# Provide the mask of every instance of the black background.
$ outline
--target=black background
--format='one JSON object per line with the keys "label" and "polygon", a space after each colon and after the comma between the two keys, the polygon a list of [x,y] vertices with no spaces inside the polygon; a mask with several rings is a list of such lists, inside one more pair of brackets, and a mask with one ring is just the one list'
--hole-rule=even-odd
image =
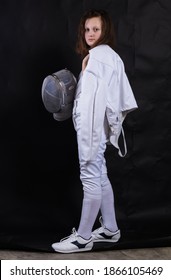
{"label": "black background", "polygon": [[79,170],[77,152],[76,136],[71,119],[63,122],[56,122],[50,113],[44,108],[41,97],[41,88],[44,77],[49,74],[67,67],[78,77],[81,67],[81,61],[75,52],[75,45],[78,23],[83,12],[90,8],[102,8],[107,10],[112,17],[116,31],[116,50],[124,61],[127,74],[134,92],[139,108],[128,116],[124,123],[124,127],[128,146],[128,155],[124,158],[120,158],[113,146],[109,146],[106,153],[109,175],[114,189],[117,219],[122,233],[121,241],[113,247],[117,249],[124,248],[163,246],[171,246],[171,112],[171,0],[108,0],[98,1],[62,0],[58,1],[48,0],[0,0],[0,189],[0,248],[51,251],[50,244],[71,233],[72,226],[77,228],[79,222],[82,199],[82,188],[79,178]]}

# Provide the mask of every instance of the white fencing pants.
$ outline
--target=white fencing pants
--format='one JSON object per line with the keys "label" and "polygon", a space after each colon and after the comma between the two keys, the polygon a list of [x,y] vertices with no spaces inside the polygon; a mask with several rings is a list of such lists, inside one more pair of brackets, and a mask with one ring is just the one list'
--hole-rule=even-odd
{"label": "white fencing pants", "polygon": [[[104,153],[106,149],[107,136],[106,133],[106,126],[104,123],[104,128],[102,134],[102,139],[99,148],[96,160],[90,161],[88,162],[82,161],[79,155],[80,171],[80,177],[83,187],[84,194],[80,222],[78,229],[78,234],[87,239],[91,236],[92,229],[100,209],[102,215],[103,223],[105,227],[112,231],[116,231],[118,228],[116,220],[114,205],[114,197],[113,190],[111,184],[107,175],[106,161],[104,157]],[[79,150],[79,134],[77,138],[78,144],[78,152]]]}

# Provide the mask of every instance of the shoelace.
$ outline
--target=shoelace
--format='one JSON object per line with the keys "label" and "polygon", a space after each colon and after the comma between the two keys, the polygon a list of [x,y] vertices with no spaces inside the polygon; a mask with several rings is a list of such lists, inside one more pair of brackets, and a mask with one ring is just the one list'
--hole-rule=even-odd
{"label": "shoelace", "polygon": [[75,228],[72,229],[72,234],[71,234],[68,236],[61,239],[60,242],[61,242],[69,238],[76,236],[76,232],[77,233]]}

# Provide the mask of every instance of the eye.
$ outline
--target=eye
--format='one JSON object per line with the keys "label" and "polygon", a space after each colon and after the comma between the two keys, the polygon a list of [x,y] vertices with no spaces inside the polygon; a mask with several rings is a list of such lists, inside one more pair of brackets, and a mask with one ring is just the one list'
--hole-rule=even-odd
{"label": "eye", "polygon": [[94,32],[96,32],[100,30],[99,28],[94,28]]}
{"label": "eye", "polygon": [[89,32],[89,28],[85,28],[85,32]]}

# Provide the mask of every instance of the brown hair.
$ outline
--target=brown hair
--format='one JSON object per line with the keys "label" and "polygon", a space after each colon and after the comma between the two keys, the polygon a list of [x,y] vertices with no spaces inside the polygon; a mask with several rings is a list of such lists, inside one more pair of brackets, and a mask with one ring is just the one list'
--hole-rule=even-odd
{"label": "brown hair", "polygon": [[102,22],[102,33],[99,39],[93,46],[94,47],[101,44],[106,44],[110,46],[110,47],[114,49],[115,45],[115,40],[114,27],[111,19],[109,15],[106,11],[102,10],[88,10],[90,11],[86,12],[85,13],[81,18],[78,28],[78,33],[76,45],[76,51],[81,57],[85,57],[87,55],[90,48],[87,44],[85,40],[85,24],[86,20],[95,17],[100,17]]}

